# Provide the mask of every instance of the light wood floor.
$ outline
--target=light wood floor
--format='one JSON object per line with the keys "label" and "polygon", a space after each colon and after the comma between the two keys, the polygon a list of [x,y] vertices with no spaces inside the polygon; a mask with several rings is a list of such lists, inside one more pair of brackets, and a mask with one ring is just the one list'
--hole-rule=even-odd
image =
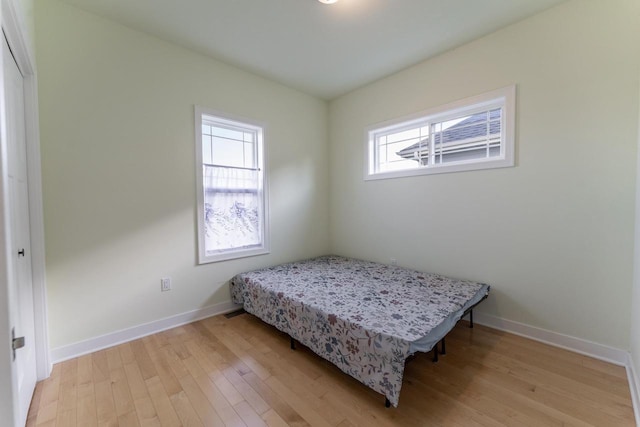
{"label": "light wood floor", "polygon": [[447,354],[434,364],[427,355],[421,354],[407,364],[399,407],[385,409],[383,396],[372,391],[300,345],[296,351],[289,350],[289,337],[246,313],[229,319],[218,316],[55,365],[52,376],[37,385],[27,425],[68,426],[218,426],[422,426],[533,426],[577,425],[616,426],[634,426],[629,388],[624,368],[477,325],[471,330],[461,322],[447,338]]}

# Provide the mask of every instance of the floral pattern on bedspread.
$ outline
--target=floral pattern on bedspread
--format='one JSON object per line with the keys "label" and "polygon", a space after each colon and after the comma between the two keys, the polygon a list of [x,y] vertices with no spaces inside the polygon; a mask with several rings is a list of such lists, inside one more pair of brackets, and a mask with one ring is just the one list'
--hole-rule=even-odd
{"label": "floral pattern on bedspread", "polygon": [[405,361],[410,354],[410,343],[425,336],[452,313],[458,311],[484,286],[480,283],[453,279],[394,266],[334,256],[327,256],[268,268],[237,275],[232,279],[231,290],[233,302],[244,305],[245,310],[286,333],[364,384],[385,395],[395,407],[398,403]]}

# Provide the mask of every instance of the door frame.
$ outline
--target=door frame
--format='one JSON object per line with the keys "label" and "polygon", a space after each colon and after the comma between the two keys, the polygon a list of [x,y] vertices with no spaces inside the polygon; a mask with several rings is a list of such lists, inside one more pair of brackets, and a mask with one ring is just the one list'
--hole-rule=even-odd
{"label": "door frame", "polygon": [[[42,380],[49,377],[52,367],[49,346],[47,314],[47,297],[45,267],[45,245],[40,146],[37,87],[37,79],[34,54],[24,18],[24,12],[22,6],[18,0],[2,0],[1,26],[20,71],[24,77],[27,166],[29,186],[29,220],[31,235],[31,247],[33,286],[34,319],[37,380]],[[2,87],[4,87],[4,76],[2,76]]]}

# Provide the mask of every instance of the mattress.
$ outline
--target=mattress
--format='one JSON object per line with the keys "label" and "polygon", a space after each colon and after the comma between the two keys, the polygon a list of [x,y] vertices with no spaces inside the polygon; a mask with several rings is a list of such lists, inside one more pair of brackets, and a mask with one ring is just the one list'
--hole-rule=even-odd
{"label": "mattress", "polygon": [[275,266],[237,275],[230,281],[233,302],[243,305],[245,310],[286,333],[364,384],[386,396],[394,407],[398,404],[406,358],[417,351],[428,351],[450,331],[466,310],[479,302],[488,295],[490,288],[485,284],[425,273],[400,267],[336,256],[324,256],[318,258]]}

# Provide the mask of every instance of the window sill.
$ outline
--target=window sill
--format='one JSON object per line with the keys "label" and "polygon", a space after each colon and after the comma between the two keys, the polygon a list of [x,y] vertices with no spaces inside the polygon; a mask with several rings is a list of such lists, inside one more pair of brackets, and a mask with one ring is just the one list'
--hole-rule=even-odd
{"label": "window sill", "polygon": [[492,160],[476,161],[468,163],[464,163],[424,167],[414,169],[384,172],[372,174],[368,174],[364,176],[365,181],[370,180],[375,180],[396,178],[444,173],[462,172],[467,171],[488,169],[512,167],[515,165],[514,159],[490,159]]}
{"label": "window sill", "polygon": [[260,247],[261,248],[246,249],[242,249],[231,251],[227,251],[210,255],[201,255],[199,258],[199,264],[204,264],[225,261],[268,254],[271,252],[268,248]]}

